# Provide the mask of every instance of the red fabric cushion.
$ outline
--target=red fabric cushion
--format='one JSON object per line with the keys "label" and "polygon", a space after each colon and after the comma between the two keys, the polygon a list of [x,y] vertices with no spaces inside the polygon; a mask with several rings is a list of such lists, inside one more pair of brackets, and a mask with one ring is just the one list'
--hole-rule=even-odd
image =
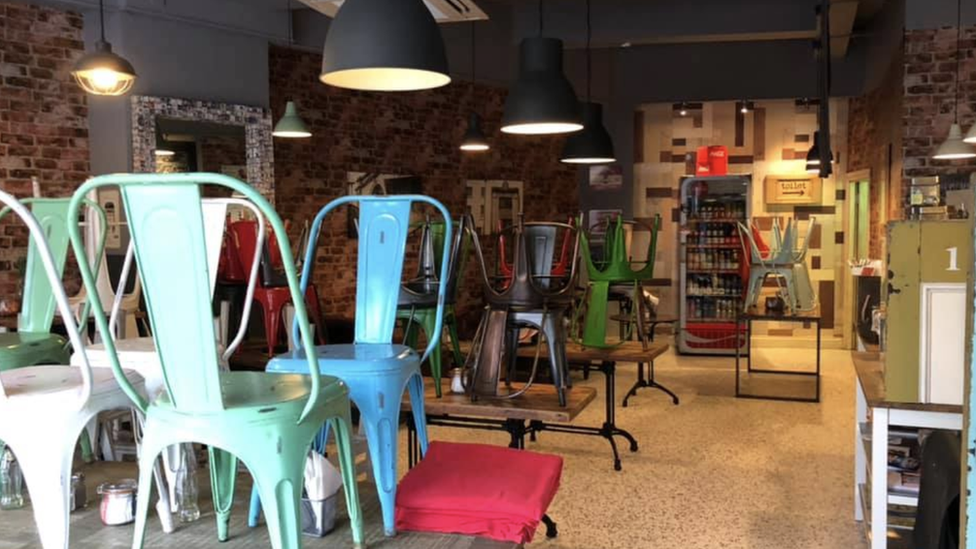
{"label": "red fabric cushion", "polygon": [[465,534],[518,543],[530,543],[540,521],[558,490],[563,462],[562,457],[489,445],[431,442],[426,457],[401,480],[397,493],[396,504],[396,526],[397,530]]}

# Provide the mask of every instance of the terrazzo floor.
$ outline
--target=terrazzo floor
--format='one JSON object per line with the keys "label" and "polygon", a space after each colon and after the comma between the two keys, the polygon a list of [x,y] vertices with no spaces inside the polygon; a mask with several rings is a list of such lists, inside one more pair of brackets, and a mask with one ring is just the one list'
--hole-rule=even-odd
{"label": "terrazzo floor", "polygon": [[[603,439],[545,432],[527,449],[564,455],[565,465],[561,488],[549,513],[559,524],[560,536],[554,540],[546,540],[541,529],[529,549],[741,548],[746,549],[867,548],[860,524],[853,521],[853,437],[854,371],[847,351],[824,351],[822,401],[818,404],[734,399],[734,359],[726,357],[679,357],[670,352],[657,360],[657,379],[681,396],[677,407],[661,392],[643,388],[626,409],[617,407],[617,424],[637,437],[640,451],[630,454],[622,443],[623,471],[613,471],[609,446]],[[72,515],[72,548],[125,547],[131,541],[131,526],[105,530],[90,511],[82,516]],[[209,504],[200,502],[205,520],[172,536],[163,535],[151,525],[149,547],[216,547]],[[30,512],[26,511],[0,513],[0,549],[39,546]],[[240,483],[229,547],[268,547],[265,529],[248,530],[244,525],[248,483],[246,475]],[[797,368],[811,364],[812,350],[755,349],[756,364]],[[507,434],[431,427],[431,439],[507,444]],[[576,383],[593,386],[599,391],[598,399],[577,419],[578,424],[599,426],[603,421],[603,377],[595,371],[587,381],[575,373]],[[618,365],[617,389],[618,403],[635,379],[636,371],[633,364]],[[348,539],[329,538],[305,541],[306,547],[347,547]],[[777,385],[756,385],[751,388],[774,391],[800,390],[786,380],[776,380]],[[401,547],[402,539],[393,544],[381,542],[377,546]],[[442,546],[422,542],[408,547]],[[209,491],[203,476],[200,492]]]}
{"label": "terrazzo floor", "polygon": [[[560,454],[566,458],[562,485],[549,514],[559,523],[560,537],[548,542],[540,533],[530,548],[591,549],[675,548],[822,549],[868,547],[859,524],[853,520],[853,460],[854,370],[848,351],[825,351],[823,355],[822,401],[818,404],[734,399],[734,358],[675,356],[672,351],[657,360],[657,380],[679,394],[681,402],[677,407],[661,392],[643,388],[626,408],[617,408],[617,425],[630,431],[641,443],[638,453],[623,452],[623,471],[613,472],[608,445],[603,439],[546,433],[527,449]],[[755,365],[802,369],[812,365],[813,351],[785,349],[755,349]],[[506,442],[506,435],[431,427],[432,439]],[[603,378],[597,372],[587,381],[577,381],[598,388],[598,400],[579,417],[578,424],[599,425],[602,421]],[[617,394],[621,399],[636,377],[635,365],[618,365]],[[752,388],[766,391],[810,389],[810,379],[805,387],[788,387],[792,382],[778,379]]]}

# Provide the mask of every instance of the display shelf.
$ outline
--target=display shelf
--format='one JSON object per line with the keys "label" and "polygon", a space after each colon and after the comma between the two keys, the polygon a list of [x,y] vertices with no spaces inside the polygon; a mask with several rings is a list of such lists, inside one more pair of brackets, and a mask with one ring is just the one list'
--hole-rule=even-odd
{"label": "display shelf", "polygon": [[686,269],[687,274],[739,274],[739,269]]}
{"label": "display shelf", "polygon": [[742,294],[736,294],[724,293],[718,294],[696,293],[690,293],[685,296],[688,298],[715,298],[736,299],[740,298]]}
{"label": "display shelf", "polygon": [[685,221],[688,223],[704,223],[727,224],[736,224],[740,223],[745,222],[745,219],[731,218],[710,218],[702,219],[690,218]]}
{"label": "display shelf", "polygon": [[740,245],[732,244],[685,244],[686,247],[694,249],[719,249],[738,250]]}
{"label": "display shelf", "polygon": [[689,323],[703,323],[724,324],[728,324],[730,329],[735,325],[734,318],[710,317],[712,318],[689,318],[685,320]]}

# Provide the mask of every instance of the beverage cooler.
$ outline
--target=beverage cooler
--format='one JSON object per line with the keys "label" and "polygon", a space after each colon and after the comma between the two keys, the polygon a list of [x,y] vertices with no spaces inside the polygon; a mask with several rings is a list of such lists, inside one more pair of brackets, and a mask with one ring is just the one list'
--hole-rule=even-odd
{"label": "beverage cooler", "polygon": [[677,334],[678,351],[684,354],[735,354],[736,345],[745,348],[745,329],[737,329],[735,322],[736,312],[742,309],[748,277],[748,260],[744,253],[737,227],[738,223],[748,224],[750,176],[721,176],[691,177],[682,180],[678,255],[679,259],[679,324]]}

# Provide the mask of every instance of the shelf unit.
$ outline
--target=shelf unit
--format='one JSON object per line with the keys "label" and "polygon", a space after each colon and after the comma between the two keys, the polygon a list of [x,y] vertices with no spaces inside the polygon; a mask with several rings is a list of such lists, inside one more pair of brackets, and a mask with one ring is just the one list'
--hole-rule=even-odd
{"label": "shelf unit", "polygon": [[864,353],[855,353],[854,360],[857,372],[854,438],[855,452],[854,519],[864,523],[870,549],[887,549],[889,530],[903,530],[912,528],[912,521],[906,517],[919,504],[916,494],[890,489],[887,482],[889,434],[901,434],[897,428],[961,430],[963,421],[961,409],[949,411],[951,407],[910,403],[888,402],[878,393],[883,386],[878,360],[865,358]]}

